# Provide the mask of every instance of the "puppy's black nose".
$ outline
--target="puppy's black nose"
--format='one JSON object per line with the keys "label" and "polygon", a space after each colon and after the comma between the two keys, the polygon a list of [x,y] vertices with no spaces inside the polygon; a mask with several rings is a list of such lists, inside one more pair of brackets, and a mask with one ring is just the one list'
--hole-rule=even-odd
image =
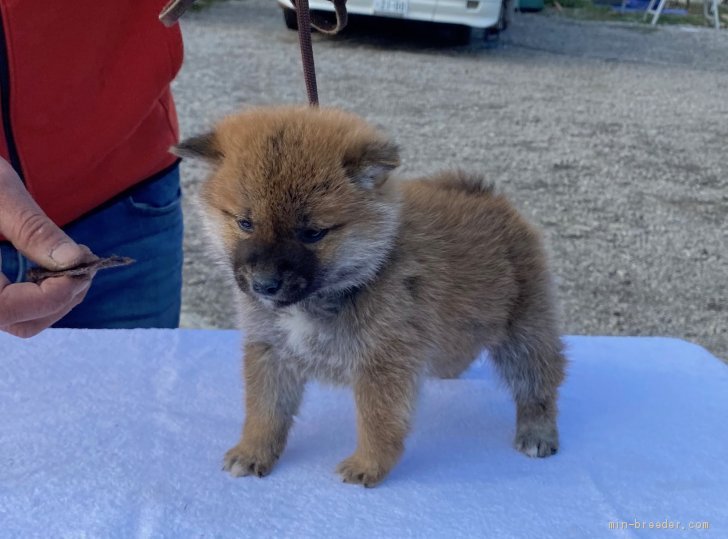
{"label": "puppy's black nose", "polygon": [[279,291],[282,285],[282,280],[274,276],[258,276],[253,279],[252,288],[256,293],[267,296],[273,296]]}

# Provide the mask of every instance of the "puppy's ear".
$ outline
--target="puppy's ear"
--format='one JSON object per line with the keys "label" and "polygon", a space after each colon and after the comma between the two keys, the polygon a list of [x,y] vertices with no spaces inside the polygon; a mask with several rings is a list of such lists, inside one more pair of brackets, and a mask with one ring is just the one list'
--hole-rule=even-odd
{"label": "puppy's ear", "polygon": [[210,162],[215,163],[223,157],[215,132],[209,132],[188,138],[175,145],[170,148],[170,152],[180,157],[187,158],[200,158]]}
{"label": "puppy's ear", "polygon": [[370,190],[384,184],[390,172],[400,164],[398,147],[392,142],[385,140],[377,140],[368,142],[351,150],[345,155],[342,164],[347,174],[351,180],[362,188]]}

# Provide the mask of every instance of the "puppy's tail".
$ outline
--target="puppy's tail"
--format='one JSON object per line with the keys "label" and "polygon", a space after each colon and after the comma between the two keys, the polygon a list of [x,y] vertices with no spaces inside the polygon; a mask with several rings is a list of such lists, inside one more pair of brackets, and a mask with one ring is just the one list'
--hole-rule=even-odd
{"label": "puppy's tail", "polygon": [[456,170],[442,173],[431,180],[443,189],[463,192],[470,195],[493,196],[495,194],[495,187],[493,183],[486,180],[483,176],[466,172],[462,170]]}

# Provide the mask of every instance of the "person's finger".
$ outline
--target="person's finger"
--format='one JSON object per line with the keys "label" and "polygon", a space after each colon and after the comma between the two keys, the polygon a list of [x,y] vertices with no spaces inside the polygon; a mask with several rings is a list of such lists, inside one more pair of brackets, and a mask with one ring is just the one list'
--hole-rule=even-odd
{"label": "person's finger", "polygon": [[0,254],[0,292],[7,286],[11,283],[10,282],[8,278],[1,272],[2,264],[2,258]]}
{"label": "person's finger", "polygon": [[65,317],[71,311],[82,302],[86,295],[88,288],[78,293],[70,304],[57,313],[41,319],[28,321],[15,324],[5,328],[0,328],[0,330],[4,331],[18,337],[26,339],[33,337]]}
{"label": "person's finger", "polygon": [[29,283],[7,284],[0,289],[0,327],[6,327],[23,322],[42,319],[56,314],[71,304],[76,296],[87,291],[92,280],[88,277],[80,278],[62,277],[46,279],[39,285]]}
{"label": "person's finger", "polygon": [[40,265],[48,269],[57,270],[72,267],[86,260],[90,252],[77,244],[49,219],[29,194],[13,169],[6,161],[0,159],[0,233],[20,251]]}

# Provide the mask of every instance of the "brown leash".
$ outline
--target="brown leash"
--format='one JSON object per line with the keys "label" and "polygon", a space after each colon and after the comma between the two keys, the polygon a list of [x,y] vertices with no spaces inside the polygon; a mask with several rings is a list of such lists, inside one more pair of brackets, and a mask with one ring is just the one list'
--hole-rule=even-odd
{"label": "brown leash", "polygon": [[296,9],[299,42],[304,78],[308,98],[310,106],[318,106],[319,104],[314,58],[311,37],[311,20],[308,0],[292,0]]}
{"label": "brown leash", "polygon": [[[313,50],[311,38],[311,27],[325,34],[336,34],[346,26],[347,22],[346,0],[331,0],[334,6],[336,21],[331,22],[316,14],[312,17],[310,12],[308,0],[290,0],[296,9],[299,40],[305,84],[310,105],[315,107],[319,105]],[[167,26],[171,26],[177,22],[196,0],[171,0],[163,9],[159,16],[160,21]]]}

